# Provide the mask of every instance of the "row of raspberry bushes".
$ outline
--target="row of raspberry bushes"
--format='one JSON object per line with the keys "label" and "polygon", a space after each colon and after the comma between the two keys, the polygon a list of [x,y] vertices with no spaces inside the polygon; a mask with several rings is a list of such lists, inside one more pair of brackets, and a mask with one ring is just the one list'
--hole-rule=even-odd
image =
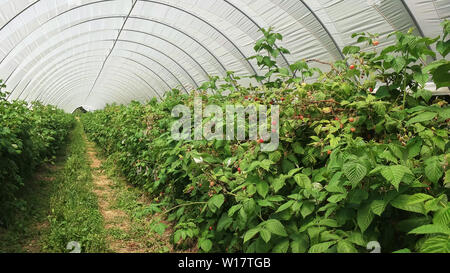
{"label": "row of raspberry bushes", "polygon": [[17,101],[11,102],[5,99],[7,94],[0,91],[0,212],[0,225],[5,226],[11,224],[11,219],[18,210],[26,208],[26,202],[19,197],[20,190],[38,165],[44,162],[51,162],[54,158],[57,151],[64,142],[73,124],[74,119],[71,115],[67,114],[53,106],[44,106],[38,103],[28,104],[22,101]]}
{"label": "row of raspberry bushes", "polygon": [[[263,30],[264,36],[255,46],[257,54],[253,57],[268,74],[252,77],[261,83],[259,87],[244,87],[239,85],[239,78],[231,73],[219,85],[217,77],[213,77],[197,91],[186,95],[177,90],[169,91],[162,101],[153,100],[144,104],[134,102],[127,106],[111,105],[102,110],[85,114],[82,119],[89,137],[116,161],[121,171],[129,181],[143,188],[153,196],[154,202],[148,209],[148,213],[157,213],[175,223],[173,241],[179,248],[197,246],[204,252],[368,252],[368,243],[375,240],[383,252],[450,252],[450,209],[448,205],[448,187],[450,183],[450,172],[447,168],[450,160],[448,135],[450,110],[446,101],[432,96],[423,86],[430,77],[439,86],[447,86],[449,62],[444,59],[425,65],[427,58],[435,58],[437,54],[429,49],[436,44],[439,54],[445,57],[450,49],[447,38],[450,28],[446,21],[443,36],[434,39],[417,37],[410,33],[395,33],[396,43],[381,51],[377,47],[381,43],[377,35],[362,33],[355,34],[359,43],[368,43],[374,50],[362,50],[357,45],[344,48],[347,59],[330,64],[330,71],[325,73],[310,67],[309,62],[318,60],[299,61],[288,68],[277,67],[276,59],[281,53],[288,54],[288,50],[274,44],[283,38],[279,34]],[[260,141],[205,141],[174,141],[171,136],[171,126],[176,119],[171,116],[172,109],[180,103],[194,109],[194,97],[201,97],[204,105],[212,104],[221,106],[232,105],[281,105],[279,126],[280,142],[278,150],[271,152],[261,152]],[[154,230],[162,232],[167,226],[155,223]],[[305,82],[307,77],[318,76],[317,80]],[[228,90],[233,91],[227,97],[221,94]],[[377,82],[383,85],[374,93]]]}

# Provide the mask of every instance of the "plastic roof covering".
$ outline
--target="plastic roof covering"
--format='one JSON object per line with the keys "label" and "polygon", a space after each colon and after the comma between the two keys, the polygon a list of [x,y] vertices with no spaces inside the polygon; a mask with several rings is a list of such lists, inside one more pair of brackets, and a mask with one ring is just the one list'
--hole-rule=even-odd
{"label": "plastic roof covering", "polygon": [[278,45],[290,49],[292,54],[279,57],[278,62],[283,67],[298,60],[313,58],[332,61],[342,59],[342,48],[354,42],[350,37],[353,32],[368,31],[385,35],[395,30],[407,30],[414,26],[417,34],[434,37],[441,33],[440,22],[450,17],[450,0],[174,0],[170,1],[124,0],[0,0],[0,78],[6,80],[11,99],[37,100],[58,106],[70,112],[81,105],[90,110],[102,108],[107,102],[127,103],[132,100],[144,101],[153,97],[161,98],[166,91],[176,87],[186,93],[201,85],[211,75],[225,76],[226,71],[234,71],[238,75],[260,74],[255,62],[246,60],[253,53],[253,44],[262,36],[258,28],[272,26],[285,37]]}

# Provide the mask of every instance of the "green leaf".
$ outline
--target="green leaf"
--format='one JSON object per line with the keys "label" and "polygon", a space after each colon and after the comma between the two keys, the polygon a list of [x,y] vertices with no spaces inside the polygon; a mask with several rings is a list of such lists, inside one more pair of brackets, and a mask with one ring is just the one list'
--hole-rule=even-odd
{"label": "green leaf", "polygon": [[312,187],[310,178],[307,175],[303,174],[298,174],[294,176],[294,179],[299,186],[304,189],[311,189],[311,187]]}
{"label": "green leaf", "polygon": [[267,243],[269,242],[271,238],[271,234],[269,230],[263,228],[262,230],[261,228],[260,234],[261,238]]}
{"label": "green leaf", "polygon": [[336,241],[333,241],[329,242],[325,242],[316,244],[312,246],[311,247],[308,252],[311,253],[325,253],[329,248],[335,244],[336,244]]}
{"label": "green leaf", "polygon": [[343,165],[343,171],[345,175],[349,180],[352,184],[353,188],[357,186],[362,179],[366,176],[367,172],[367,168],[363,165],[359,163],[355,162],[348,162]]}
{"label": "green leaf", "polygon": [[278,151],[276,151],[269,154],[269,159],[273,162],[278,162],[281,158],[282,156],[280,152]]}
{"label": "green leaf", "polygon": [[294,235],[293,236],[293,240],[290,245],[293,253],[306,253],[307,250],[309,246],[309,239],[307,235],[305,234],[296,234]]}
{"label": "green leaf", "polygon": [[284,76],[289,76],[290,74],[288,69],[286,68],[279,68],[279,73]]}
{"label": "green leaf", "polygon": [[293,205],[295,201],[293,200],[291,200],[289,201],[284,204],[280,206],[276,212],[277,213],[281,212],[289,208]]}
{"label": "green leaf", "polygon": [[287,235],[285,228],[282,223],[278,220],[274,219],[271,219],[264,222],[263,223],[264,227],[273,234],[275,234],[281,236],[286,237]]}
{"label": "green leaf", "polygon": [[401,249],[393,252],[391,253],[411,253],[411,250],[407,248],[403,248],[405,249]]}
{"label": "green leaf", "polygon": [[422,113],[409,120],[406,124],[409,125],[416,123],[427,121],[429,121],[433,119],[437,116],[437,113],[431,112],[426,112]]}
{"label": "green leaf", "polygon": [[450,253],[450,241],[447,236],[437,236],[426,239],[420,247],[420,252],[425,253]]}
{"label": "green leaf", "polygon": [[408,152],[408,159],[414,158],[415,157],[419,155],[422,147],[423,142],[419,137],[415,137],[409,141],[406,147]]}
{"label": "green leaf", "polygon": [[213,204],[215,207],[220,208],[224,202],[225,198],[223,194],[219,194],[214,196],[209,200],[208,205]]}
{"label": "green leaf", "polygon": [[237,211],[242,208],[242,205],[240,204],[236,205],[235,205],[230,208],[228,212],[228,216],[230,216],[230,217],[234,215],[236,211]]}
{"label": "green leaf", "polygon": [[450,86],[450,62],[446,62],[448,63],[444,65],[442,65],[435,70],[431,73],[434,81],[436,85],[436,88],[438,88]]}
{"label": "green leaf", "polygon": [[416,199],[411,198],[411,195],[403,195],[405,194],[397,196],[395,199],[392,200],[390,204],[394,207],[402,210],[425,214],[426,212],[424,205],[425,204],[420,203],[416,203],[411,205],[410,203],[414,201]]}
{"label": "green leaf", "polygon": [[259,194],[264,198],[266,197],[269,191],[269,187],[268,183],[264,181],[261,181],[256,184],[256,189],[258,193]]}
{"label": "green leaf", "polygon": [[402,165],[394,165],[392,166],[384,167],[381,172],[382,176],[389,182],[398,190],[400,182],[401,182],[403,178],[406,173],[411,174],[413,174],[412,173],[409,168],[406,167]]}
{"label": "green leaf", "polygon": [[374,218],[374,214],[371,210],[371,205],[369,204],[365,204],[358,209],[357,214],[357,221],[358,225],[363,233],[369,227],[371,223]]}
{"label": "green leaf", "polygon": [[357,249],[353,246],[353,244],[348,241],[344,240],[342,240],[338,242],[337,247],[337,252],[340,253],[358,253]]}
{"label": "green leaf", "polygon": [[422,86],[424,86],[427,81],[428,81],[429,75],[425,73],[419,72],[415,72],[417,73],[414,73],[413,77],[416,82],[417,82]]}
{"label": "green leaf", "polygon": [[352,54],[356,54],[356,53],[360,52],[361,48],[357,46],[347,46],[345,47],[344,47],[342,52],[343,52],[344,55]]}
{"label": "green leaf", "polygon": [[305,202],[302,207],[300,212],[303,217],[304,218],[305,218],[309,215],[314,211],[315,205],[311,202]]}
{"label": "green leaf", "polygon": [[393,68],[395,71],[395,72],[399,73],[403,70],[406,65],[406,61],[405,58],[401,57],[396,57],[393,62]]}
{"label": "green leaf", "polygon": [[294,153],[299,154],[304,154],[305,152],[304,148],[302,146],[299,142],[295,142],[292,146]]}
{"label": "green leaf", "polygon": [[436,224],[446,226],[450,226],[450,208],[445,208],[447,209],[441,209],[440,211],[436,212],[433,218],[433,223]]}
{"label": "green leaf", "polygon": [[244,238],[244,243],[251,239],[257,234],[259,233],[261,229],[259,228],[254,228],[249,230],[245,233]]}
{"label": "green leaf", "polygon": [[431,224],[429,225],[424,225],[416,228],[410,231],[409,234],[435,234],[439,233],[443,234],[450,235],[450,228],[442,225]]}
{"label": "green leaf", "polygon": [[445,58],[448,53],[450,53],[450,40],[446,40],[448,41],[438,41],[436,45],[436,50]]}
{"label": "green leaf", "polygon": [[231,224],[233,222],[233,218],[229,217],[228,215],[224,213],[218,222],[217,226],[217,230],[220,231],[227,229]]}
{"label": "green leaf", "polygon": [[386,203],[384,200],[373,200],[371,204],[371,209],[373,213],[379,216],[381,216],[385,209],[387,204]]}
{"label": "green leaf", "polygon": [[436,156],[426,160],[425,163],[425,174],[430,181],[434,183],[437,183],[442,176],[443,176],[444,172],[439,160]]}
{"label": "green leaf", "polygon": [[411,195],[409,198],[410,201],[409,201],[407,205],[413,205],[419,203],[425,203],[423,202],[427,201],[431,199],[434,199],[434,197],[426,194],[420,193],[416,193],[418,194]]}
{"label": "green leaf", "polygon": [[211,250],[212,246],[213,245],[211,240],[207,239],[203,239],[202,241],[201,239],[200,245],[201,249],[205,251],[205,252],[209,252]]}
{"label": "green leaf", "polygon": [[272,250],[275,253],[287,253],[287,252],[289,248],[289,240],[287,239],[285,239],[283,240],[275,246]]}

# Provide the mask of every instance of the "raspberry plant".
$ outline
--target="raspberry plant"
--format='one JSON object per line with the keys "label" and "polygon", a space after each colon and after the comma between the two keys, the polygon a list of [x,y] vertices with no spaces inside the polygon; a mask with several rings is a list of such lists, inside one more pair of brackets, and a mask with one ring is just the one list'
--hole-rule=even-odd
{"label": "raspberry plant", "polygon": [[[329,71],[323,72],[308,65],[320,60],[303,60],[288,68],[280,68],[275,61],[280,52],[287,54],[287,50],[274,46],[283,36],[263,29],[264,38],[256,43],[254,58],[268,74],[254,77],[263,85],[256,87],[245,87],[230,76],[220,88],[215,77],[200,90],[189,95],[183,95],[177,90],[169,91],[161,102],[153,100],[143,104],[134,102],[127,106],[111,105],[102,110],[84,115],[83,120],[89,136],[113,158],[129,181],[146,190],[156,200],[147,210],[174,223],[173,243],[181,248],[196,245],[204,252],[366,252],[369,241],[379,241],[383,252],[450,252],[450,209],[448,205],[448,188],[450,184],[448,131],[450,112],[447,101],[435,97],[423,87],[430,77],[438,87],[448,85],[449,62],[444,59],[427,64],[429,58],[438,55],[430,49],[436,44],[438,53],[445,57],[449,53],[448,20],[444,25],[444,36],[432,39],[414,36],[410,33],[394,33],[397,42],[381,51],[363,51],[357,46],[345,47],[346,60],[329,64]],[[181,103],[192,108],[195,96],[200,96],[204,104],[227,105],[279,104],[281,108],[280,125],[280,146],[275,152],[261,152],[258,141],[174,141],[170,135],[170,126],[176,120],[170,116],[172,108]],[[368,43],[375,49],[384,42],[376,34],[361,33],[353,35],[362,43]],[[233,91],[227,97],[220,94],[226,89]],[[160,232],[166,227],[162,224],[153,226]],[[209,88],[219,92],[206,93]]]}

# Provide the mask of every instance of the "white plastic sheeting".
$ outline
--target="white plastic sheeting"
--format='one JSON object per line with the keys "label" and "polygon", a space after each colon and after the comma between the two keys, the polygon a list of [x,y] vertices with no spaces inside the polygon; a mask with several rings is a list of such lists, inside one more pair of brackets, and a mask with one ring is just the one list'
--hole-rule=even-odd
{"label": "white plastic sheeting", "polygon": [[441,33],[440,22],[450,17],[450,0],[182,0],[162,1],[140,0],[0,0],[0,78],[6,81],[10,99],[39,100],[71,111],[82,105],[90,109],[102,108],[105,104],[114,102],[126,103],[132,100],[143,101],[153,97],[161,98],[166,91],[176,87],[186,93],[201,85],[211,75],[225,76],[226,71],[234,71],[238,75],[260,74],[255,62],[246,60],[253,54],[253,44],[262,36],[258,29],[272,26],[285,37],[279,45],[290,49],[292,54],[280,56],[278,62],[282,67],[301,59],[317,58],[331,61],[341,59],[343,47],[354,42],[350,37],[353,32],[368,31],[385,35],[395,30],[405,31],[413,27],[418,35],[436,36]]}

